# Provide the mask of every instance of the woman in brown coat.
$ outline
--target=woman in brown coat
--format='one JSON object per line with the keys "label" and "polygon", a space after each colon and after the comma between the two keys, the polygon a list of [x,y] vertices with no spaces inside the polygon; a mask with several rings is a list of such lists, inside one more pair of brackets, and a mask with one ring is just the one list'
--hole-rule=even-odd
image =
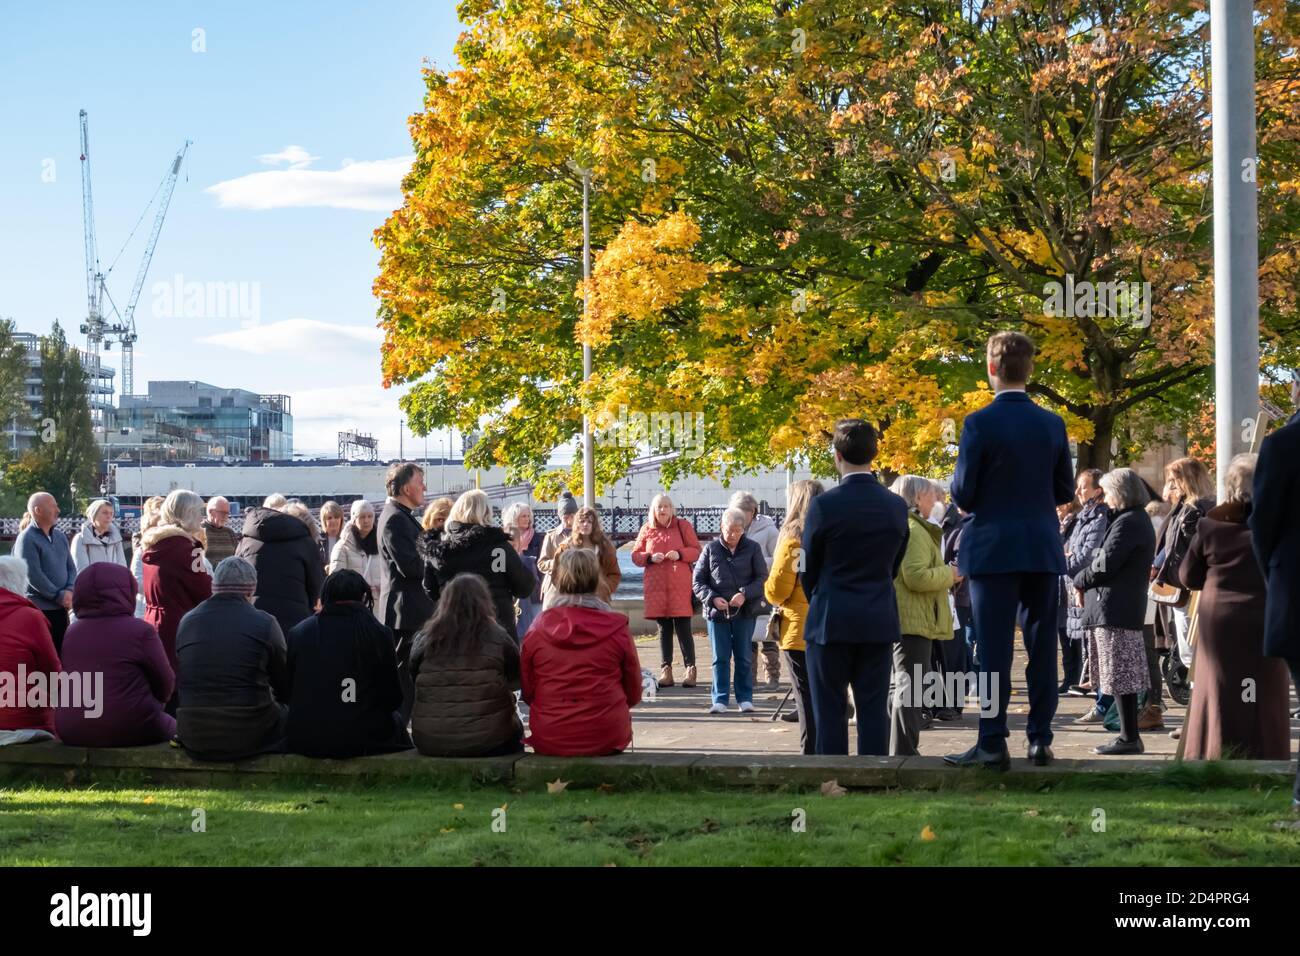
{"label": "woman in brown coat", "polygon": [[[577,511],[571,535],[562,541],[556,553],[556,560],[566,549],[581,548],[593,551],[597,554],[600,567],[600,583],[595,595],[601,600],[609,604],[621,580],[621,571],[614,546],[602,531],[596,509],[585,505]],[[543,606],[549,607],[556,594],[553,584],[548,591],[544,583]]]}
{"label": "woman in brown coat", "polygon": [[1198,606],[1195,645],[1194,685],[1185,728],[1184,759],[1236,758],[1286,760],[1290,757],[1288,700],[1290,679],[1284,660],[1263,656],[1266,587],[1253,551],[1248,521],[1256,455],[1242,454],[1233,459],[1225,480],[1225,501],[1201,517],[1179,570],[1182,586],[1202,591]]}

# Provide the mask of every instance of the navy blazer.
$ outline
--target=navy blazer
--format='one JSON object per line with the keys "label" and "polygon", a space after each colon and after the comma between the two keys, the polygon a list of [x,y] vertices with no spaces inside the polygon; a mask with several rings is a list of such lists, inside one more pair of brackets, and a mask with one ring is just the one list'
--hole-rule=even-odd
{"label": "navy blazer", "polygon": [[882,487],[873,475],[862,473],[846,476],[839,485],[812,499],[806,518],[801,542],[804,561],[801,583],[809,602],[804,634],[805,641],[816,644],[885,643],[900,641],[901,635],[894,580],[902,563],[908,537],[907,507],[902,498]]}
{"label": "navy blazer", "polygon": [[951,492],[954,502],[968,514],[958,553],[958,567],[963,575],[1011,573],[1066,573],[1066,567],[1056,506],[1071,501],[1075,488],[1066,426],[1059,416],[1038,406],[1024,392],[1004,391],[988,406],[967,416],[963,426]]}
{"label": "navy blazer", "polygon": [[1252,509],[1248,520],[1255,552],[1267,584],[1264,654],[1300,662],[1300,415],[1289,424],[1266,437],[1261,446],[1254,479]]}

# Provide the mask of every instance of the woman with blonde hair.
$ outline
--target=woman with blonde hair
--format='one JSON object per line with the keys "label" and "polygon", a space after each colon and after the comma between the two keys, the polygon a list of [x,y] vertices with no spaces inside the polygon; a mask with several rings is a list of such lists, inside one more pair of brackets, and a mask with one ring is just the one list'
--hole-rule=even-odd
{"label": "woman with blonde hair", "polygon": [[501,627],[518,643],[514,599],[532,594],[534,580],[505,532],[492,524],[492,509],[487,494],[475,488],[462,494],[452,507],[440,538],[433,544],[427,557],[434,567],[439,589],[458,575],[466,573],[479,574],[487,583]]}
{"label": "woman with blonde hair", "polygon": [[334,549],[342,535],[345,518],[342,507],[336,502],[328,499],[321,507],[319,513],[320,536],[319,541],[322,557],[322,566],[327,567],[331,562]]}
{"label": "woman with blonde hair", "polygon": [[521,642],[532,623],[541,612],[541,576],[538,563],[544,536],[535,531],[532,509],[528,503],[516,502],[507,506],[502,515],[502,527],[506,532],[525,566],[534,577],[534,586],[530,595],[518,599],[518,617],[517,628]]}
{"label": "woman with blonde hair", "polygon": [[142,539],[144,532],[155,526],[164,500],[164,496],[152,496],[143,503],[141,516],[139,520],[139,529],[131,538],[132,555],[130,561],[130,568],[137,581],[137,617],[143,617],[145,612],[143,568],[142,559],[144,549]]}
{"label": "woman with blonde hair", "polygon": [[[562,540],[557,550],[556,559],[568,549],[585,549],[595,553],[601,570],[601,578],[597,593],[598,597],[607,603],[611,601],[621,579],[621,571],[619,567],[615,548],[601,528],[598,513],[593,507],[583,506],[577,512],[570,535]],[[544,608],[549,599],[544,591]],[[552,581],[551,596],[556,593]]]}
{"label": "woman with blonde hair", "polygon": [[692,524],[676,515],[673,503],[667,494],[659,493],[652,499],[646,521],[639,533],[631,553],[632,563],[643,568],[644,618],[655,621],[658,627],[662,662],[658,682],[659,687],[673,687],[673,636],[675,631],[685,669],[682,687],[695,687],[697,682],[697,670],[691,625],[694,612],[692,602],[692,566],[701,553],[700,543]]}
{"label": "woman with blonde hair", "polygon": [[425,508],[420,520],[421,532],[416,544],[418,552],[424,564],[422,582],[425,593],[436,604],[440,594],[436,571],[432,562],[433,547],[441,537],[447,520],[454,503],[453,499],[446,497],[440,497],[430,502]]}
{"label": "woman with blonde hair", "polygon": [[1205,465],[1190,456],[1175,460],[1166,466],[1163,496],[1171,506],[1171,512],[1162,527],[1150,576],[1156,584],[1182,589],[1178,604],[1172,607],[1178,650],[1182,665],[1190,666],[1193,650],[1188,640],[1188,619],[1187,606],[1190,595],[1180,576],[1179,570],[1199,521],[1215,504],[1215,485]]}
{"label": "woman with blonde hair", "polygon": [[[143,618],[156,629],[172,670],[180,677],[176,649],[176,634],[181,620],[188,612],[212,595],[212,577],[204,569],[201,524],[205,516],[204,500],[192,491],[179,489],[173,491],[164,499],[155,524],[142,533],[143,588],[146,610]],[[167,712],[174,715],[176,698],[174,693]]]}
{"label": "woman with blonde hair", "polygon": [[114,522],[114,507],[107,499],[98,499],[91,502],[85,513],[85,521],[73,540],[73,555],[78,572],[83,571],[93,563],[108,562],[127,567],[121,532]]}
{"label": "woman with blonde hair", "polygon": [[787,504],[785,518],[781,525],[772,564],[764,586],[764,596],[771,606],[773,619],[778,621],[779,643],[791,675],[794,690],[795,710],[799,724],[802,752],[806,754],[816,754],[816,733],[810,686],[805,657],[804,627],[808,608],[808,600],[802,588],[800,573],[803,564],[801,541],[806,515],[811,501],[825,490],[821,482],[809,479],[795,481],[786,488]]}

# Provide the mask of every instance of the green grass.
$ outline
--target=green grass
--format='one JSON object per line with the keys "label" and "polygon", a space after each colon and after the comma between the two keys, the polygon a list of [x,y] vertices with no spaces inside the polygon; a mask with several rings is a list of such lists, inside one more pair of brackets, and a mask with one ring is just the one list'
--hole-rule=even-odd
{"label": "green grass", "polygon": [[[36,783],[0,789],[0,865],[970,865],[1300,865],[1300,830],[1293,827],[1288,794],[1268,785],[1202,786],[1184,776],[1140,787],[1072,789],[1063,784],[1050,791],[982,790],[863,792],[831,799],[816,792],[706,791],[518,791],[505,786],[435,789],[414,784],[389,785],[286,783],[228,789],[134,788],[129,785],[57,787]],[[492,832],[493,810],[505,805],[506,833]],[[792,832],[795,808],[806,812],[806,832]],[[206,833],[191,829],[197,807],[206,813]],[[1094,831],[1095,810],[1105,811],[1105,832]]]}

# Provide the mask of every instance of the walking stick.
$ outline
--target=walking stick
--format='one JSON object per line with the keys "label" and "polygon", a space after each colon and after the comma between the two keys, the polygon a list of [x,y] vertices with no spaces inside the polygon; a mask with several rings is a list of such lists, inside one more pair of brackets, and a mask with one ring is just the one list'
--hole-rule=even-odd
{"label": "walking stick", "polygon": [[784,707],[789,701],[794,689],[793,685],[787,692],[785,696],[780,703],[769,720],[774,721],[778,720]]}

